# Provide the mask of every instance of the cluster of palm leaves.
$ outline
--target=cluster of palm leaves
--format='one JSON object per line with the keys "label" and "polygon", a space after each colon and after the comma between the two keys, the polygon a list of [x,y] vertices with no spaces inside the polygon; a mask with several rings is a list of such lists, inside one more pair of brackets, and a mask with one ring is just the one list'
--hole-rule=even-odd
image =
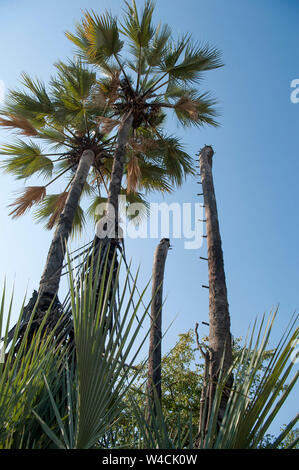
{"label": "cluster of palm leaves", "polygon": [[[128,176],[124,190],[129,194],[136,194],[138,189],[147,191],[156,190],[169,192],[182,183],[186,175],[193,173],[192,158],[185,152],[179,138],[165,134],[164,125],[167,109],[173,109],[182,125],[216,125],[214,103],[206,94],[200,94],[191,86],[200,80],[203,72],[221,66],[219,51],[206,46],[194,45],[187,35],[175,43],[171,36],[171,30],[167,25],[156,27],[152,24],[153,4],[148,0],[140,16],[134,1],[132,7],[127,4],[127,11],[122,26],[109,13],[99,16],[94,13],[86,13],[75,34],[66,33],[79,49],[79,57],[66,64],[62,62],[56,63],[57,75],[51,81],[48,89],[40,80],[34,80],[24,73],[22,77],[24,91],[10,91],[0,124],[17,132],[22,138],[2,149],[2,154],[9,156],[3,163],[4,169],[18,178],[26,179],[34,175],[43,177],[48,180],[44,186],[27,188],[13,205],[12,216],[22,215],[35,204],[39,205],[35,215],[37,219],[47,219],[47,228],[53,227],[64,207],[67,192],[80,157],[85,149],[93,149],[97,155],[83,192],[98,199],[107,187],[110,178],[118,127],[129,111],[134,117],[126,140],[124,172]],[[69,175],[69,182],[60,194],[46,196],[46,188],[60,177]],[[78,208],[73,228],[82,228],[84,213]],[[93,200],[88,211],[92,213],[97,201]],[[126,40],[126,52],[121,36]],[[42,148],[39,142],[46,144],[47,148]],[[54,171],[55,178],[51,179]]]}
{"label": "cluster of palm leaves", "polygon": [[[0,120],[1,125],[18,133],[23,138],[2,147],[2,152],[7,158],[2,165],[6,171],[21,179],[37,176],[47,178],[46,184],[26,187],[12,205],[11,216],[16,217],[24,214],[36,204],[35,218],[45,220],[47,229],[56,228],[38,294],[47,306],[58,290],[66,245],[71,231],[83,229],[85,215],[79,200],[86,195],[91,198],[87,214],[95,216],[99,203],[107,201],[107,218],[114,223],[118,236],[119,216],[119,196],[126,193],[127,203],[144,201],[144,195],[151,191],[170,192],[183,183],[186,176],[195,173],[192,159],[184,150],[182,142],[175,136],[167,135],[164,129],[168,110],[172,109],[183,125],[216,125],[214,101],[205,94],[198,94],[196,86],[204,72],[221,66],[219,51],[206,45],[194,44],[189,36],[174,40],[167,25],[155,27],[153,23],[153,3],[147,0],[140,15],[135,2],[128,4],[122,25],[109,12],[101,16],[86,12],[82,23],[77,26],[75,34],[66,33],[79,50],[76,59],[66,64],[62,62],[56,63],[57,75],[52,78],[48,88],[41,82],[23,74],[24,90],[14,90],[10,92]],[[47,195],[47,188],[62,177],[67,180],[62,192]],[[82,177],[83,153],[88,151],[92,157]],[[41,148],[40,142],[44,142],[46,149]],[[122,179],[126,175],[125,187]],[[108,211],[113,207],[113,215]],[[50,283],[55,276],[56,282]]]}
{"label": "cluster of palm leaves", "polygon": [[[46,228],[51,229],[56,225],[65,206],[67,195],[83,152],[87,149],[93,149],[96,156],[92,169],[85,184],[81,197],[88,196],[90,201],[86,214],[96,217],[96,206],[106,200],[112,165],[115,137],[111,133],[118,123],[110,118],[111,112],[104,101],[99,101],[99,83],[94,72],[90,71],[87,66],[78,61],[65,64],[61,62],[57,64],[58,74],[51,82],[48,90],[39,80],[33,80],[24,73],[22,79],[24,91],[11,91],[8,98],[0,120],[1,125],[18,133],[20,137],[10,144],[4,145],[1,152],[7,158],[1,163],[4,170],[19,179],[27,180],[32,177],[45,180],[43,185],[26,187],[22,193],[12,205],[11,216],[16,217],[23,215],[36,204],[37,208],[34,214],[34,219],[46,221]],[[128,184],[122,188],[122,193],[126,194],[128,202],[146,202],[138,192],[137,187],[146,191],[157,190],[170,192],[174,189],[173,182],[181,183],[185,174],[192,173],[191,159],[183,150],[182,145],[173,138],[166,138],[161,141],[142,130],[138,139],[131,139],[128,146],[126,171]],[[85,215],[80,205],[78,205],[72,228],[73,232],[83,230]],[[65,186],[60,193],[47,195],[48,187],[61,178]],[[172,168],[167,171],[169,152],[175,152],[177,161],[176,171]],[[138,168],[133,166],[138,160]]]}

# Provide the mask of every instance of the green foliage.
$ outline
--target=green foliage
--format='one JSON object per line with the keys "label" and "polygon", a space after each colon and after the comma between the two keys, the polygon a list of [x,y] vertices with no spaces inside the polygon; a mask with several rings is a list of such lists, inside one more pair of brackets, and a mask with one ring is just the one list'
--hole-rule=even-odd
{"label": "green foliage", "polygon": [[3,155],[11,155],[11,158],[4,160],[2,165],[7,173],[10,173],[18,179],[25,179],[30,177],[35,174],[48,178],[51,177],[54,166],[50,158],[43,155],[43,152],[39,145],[31,141],[25,142],[17,139],[15,144],[3,146],[1,153]]}
{"label": "green foliage", "polygon": [[[98,256],[97,266],[82,274],[81,283],[75,283],[69,262],[70,280],[70,312],[74,322],[74,351],[60,342],[59,326],[63,320],[50,333],[46,328],[51,309],[36,328],[33,336],[28,337],[36,311],[32,312],[22,340],[18,343],[18,332],[24,326],[21,312],[12,343],[8,344],[8,328],[12,307],[10,302],[6,326],[4,320],[5,290],[0,305],[0,331],[6,353],[4,363],[0,363],[0,449],[29,448],[41,449],[52,448],[111,448],[120,447],[143,448],[192,448],[197,436],[200,401],[203,379],[203,368],[192,330],[180,336],[178,342],[162,360],[162,407],[156,402],[157,416],[150,410],[150,423],[145,413],[147,400],[145,384],[147,377],[145,363],[134,365],[147,336],[146,331],[139,340],[143,321],[149,310],[149,305],[140,311],[145,289],[135,305],[137,275],[129,290],[130,271],[126,273],[123,289],[119,283],[120,264],[115,270],[105,257],[104,265]],[[221,377],[218,383],[207,432],[198,442],[199,448],[295,448],[298,444],[297,415],[276,437],[269,435],[269,428],[288,397],[298,377],[298,372],[291,376],[294,365],[291,359],[294,341],[299,337],[295,318],[274,350],[267,349],[275,313],[264,328],[261,324],[254,337],[256,326],[243,347],[238,339],[234,343],[234,383],[223,420],[219,428],[217,422],[220,397],[226,382],[226,377]],[[94,282],[99,268],[103,269],[100,284],[96,290]],[[207,342],[204,337],[202,347]]]}
{"label": "green foliage", "polygon": [[[145,290],[136,306],[133,301],[136,289],[137,274],[134,280],[132,291],[127,295],[129,276],[128,271],[116,304],[119,281],[120,264],[115,271],[114,260],[110,265],[108,255],[100,262],[94,263],[89,271],[84,273],[79,284],[74,282],[71,266],[69,261],[70,304],[69,308],[74,322],[74,351],[61,342],[57,328],[49,333],[45,327],[50,310],[36,330],[34,336],[28,342],[28,335],[35,311],[33,311],[21,343],[15,348],[22,319],[21,312],[12,343],[8,345],[7,338],[9,319],[12,309],[11,301],[6,327],[4,323],[4,293],[0,310],[0,333],[4,338],[4,350],[8,350],[4,363],[0,363],[0,448],[10,449],[21,448],[33,448],[37,449],[56,448],[65,449],[98,447],[100,442],[109,432],[112,425],[116,423],[125,406],[123,399],[138,372],[129,376],[129,371],[145,340],[147,335],[140,336],[143,321],[148,312],[149,306],[142,311],[136,323],[137,312],[140,307]],[[98,279],[100,268],[102,274],[97,290],[93,279]],[[118,320],[113,322],[115,315]]]}
{"label": "green foliage", "polygon": [[[72,234],[80,233],[84,227],[85,218],[81,208],[84,198],[93,198],[86,213],[95,220],[96,199],[107,200],[108,185],[112,169],[115,136],[108,136],[119,122],[109,117],[113,111],[103,95],[105,80],[99,81],[94,71],[89,69],[81,60],[56,63],[56,74],[51,80],[48,88],[39,80],[34,81],[27,75],[23,75],[24,91],[11,91],[5,106],[1,111],[0,124],[22,136],[10,144],[2,146],[1,154],[8,157],[0,164],[4,170],[19,179],[26,179],[32,177],[45,179],[45,195],[49,186],[59,180],[65,186],[61,193],[49,194],[41,201],[25,200],[29,210],[33,205],[37,205],[34,215],[35,220],[45,222],[46,229],[52,229],[57,223],[65,205],[54,202],[66,201],[64,197],[71,183],[83,151],[88,148],[95,151],[96,159],[88,177],[72,227]],[[185,152],[179,140],[156,130],[152,131],[141,127],[132,134],[128,143],[124,170],[127,175],[127,192],[127,201],[140,202],[145,201],[145,195],[152,191],[172,192],[176,186],[181,185],[188,174],[194,174],[191,157]],[[135,159],[135,182],[129,186],[129,171],[131,159]],[[158,127],[163,124],[164,114],[158,113],[153,121]],[[27,211],[15,210],[19,216]],[[108,79],[107,89],[109,93],[111,84]],[[44,143],[46,148],[41,148],[40,141]],[[146,215],[146,205],[142,215]],[[18,209],[19,199],[15,203]],[[117,82],[112,88],[118,87]]]}
{"label": "green foliage", "polygon": [[[262,332],[263,320],[257,334],[256,344],[253,343],[255,328],[245,345],[241,345],[241,339],[235,339],[233,349],[234,363],[232,371],[234,375],[234,382],[223,422],[219,430],[217,426],[219,402],[221,394],[226,382],[224,376],[219,382],[206,437],[199,441],[200,448],[282,448],[297,445],[298,437],[296,433],[290,434],[292,429],[298,420],[298,415],[284,429],[279,437],[270,436],[267,431],[292,389],[298,377],[298,373],[293,375],[289,384],[285,383],[294,366],[290,359],[294,338],[298,337],[298,329],[293,322],[277,347],[272,350],[266,349],[273,324],[275,313]],[[152,427],[148,427],[148,419],[144,410],[144,404],[146,400],[146,371],[142,371],[138,381],[127,397],[128,407],[133,411],[123,415],[113,441],[129,447],[139,446],[155,448],[170,448],[193,447],[198,434],[200,403],[204,374],[204,363],[198,361],[198,353],[193,331],[182,335],[173,349],[162,358],[162,408],[156,417],[151,413]],[[208,338],[204,338],[201,346],[205,347]],[[155,405],[159,408],[159,402]]]}
{"label": "green foliage", "polygon": [[[179,120],[184,126],[188,124],[201,125],[205,124],[216,125],[215,117],[214,100],[208,98],[208,93],[197,93],[192,107],[197,107],[199,112],[195,113],[186,111],[185,118],[176,109],[177,102],[170,104],[168,100],[168,93],[169,87],[174,85],[186,95],[195,91],[191,87],[200,81],[204,72],[221,67],[220,51],[206,44],[196,44],[188,34],[177,40],[173,39],[170,27],[166,24],[156,26],[153,22],[154,3],[150,0],[146,0],[140,12],[135,1],[130,5],[126,0],[123,19],[119,24],[117,19],[107,12],[100,16],[92,12],[86,12],[81,23],[76,26],[76,34],[66,33],[68,38],[77,46],[79,57],[98,66],[102,73],[109,76],[103,80],[106,89],[112,88],[109,84],[115,84],[113,105],[115,113],[121,116],[130,109],[134,108],[133,96],[138,104],[134,112],[135,120],[133,125],[135,129],[143,125],[153,126],[152,119],[158,109],[171,108],[178,114]],[[129,76],[129,71],[134,71],[134,77]],[[121,54],[125,49],[126,44],[126,53]],[[154,92],[160,90],[158,95]]]}

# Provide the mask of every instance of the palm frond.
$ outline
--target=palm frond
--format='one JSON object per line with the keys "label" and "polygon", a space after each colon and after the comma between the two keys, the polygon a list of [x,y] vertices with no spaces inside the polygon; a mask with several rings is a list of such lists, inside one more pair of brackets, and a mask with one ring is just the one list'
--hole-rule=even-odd
{"label": "palm frond", "polygon": [[[40,202],[38,207],[34,212],[34,218],[37,222],[41,222],[46,221],[45,228],[50,230],[56,226],[59,220],[59,218],[64,209],[66,201],[68,194],[69,193],[65,191],[59,194],[52,194],[47,196]],[[74,237],[81,233],[85,225],[85,218],[83,209],[78,205],[75,215],[73,223],[71,235]]]}
{"label": "palm frond", "polygon": [[50,230],[56,225],[60,216],[64,209],[66,201],[68,194],[68,192],[62,192],[58,197],[53,205],[53,212],[46,225],[46,229]]}
{"label": "palm frond", "polygon": [[157,138],[157,146],[150,151],[149,155],[156,159],[160,158],[163,163],[164,170],[170,182],[176,185],[181,185],[188,174],[194,175],[195,171],[192,159],[184,150],[183,146],[179,139],[174,136],[164,136],[159,140]]}
{"label": "palm frond", "polygon": [[85,12],[82,24],[85,35],[89,44],[88,49],[88,55],[95,61],[99,61],[99,65],[101,65],[102,60],[106,60],[113,56],[116,56],[121,50],[123,46],[123,42],[120,40],[118,27],[117,23],[117,19],[108,12],[102,15],[98,15],[92,11],[91,13]]}
{"label": "palm frond", "polygon": [[138,188],[139,183],[141,178],[141,171],[139,166],[139,162],[137,156],[133,154],[129,160],[127,167],[127,191],[128,193],[135,192]]}
{"label": "palm frond", "polygon": [[79,60],[76,63],[72,61],[65,63],[60,61],[54,65],[58,71],[58,77],[55,82],[51,82],[56,86],[58,86],[58,91],[61,91],[61,87],[67,95],[68,94],[75,98],[79,101],[83,101],[89,98],[92,90],[96,83],[96,74],[92,71]]}
{"label": "palm frond", "polygon": [[179,99],[174,105],[174,109],[177,117],[181,124],[186,127],[193,125],[198,126],[202,126],[207,124],[215,127],[219,125],[215,118],[218,114],[218,113],[215,107],[217,101],[211,97],[209,93],[204,93],[199,96],[193,95],[189,93]]}
{"label": "palm frond", "polygon": [[135,224],[139,224],[142,220],[148,216],[150,212],[150,204],[141,193],[136,191],[134,192],[128,192],[128,188],[122,188],[121,193],[120,204],[120,212],[125,221],[126,218],[131,222]]}
{"label": "palm frond", "polygon": [[71,235],[72,237],[76,237],[81,235],[84,229],[86,221],[84,211],[80,205],[78,205],[76,209],[75,215],[73,223]]}
{"label": "palm frond", "polygon": [[140,48],[143,48],[148,46],[155,33],[155,29],[152,25],[152,17],[154,9],[154,3],[150,0],[146,0],[143,9],[139,18],[138,12],[135,0],[132,0],[132,6],[130,6],[128,2],[125,2],[127,8],[126,13],[124,17],[124,21],[122,25],[122,32],[136,45]]}
{"label": "palm frond", "polygon": [[92,199],[92,201],[87,210],[87,215],[95,222],[96,222],[100,219],[103,214],[100,214],[98,209],[100,204],[103,204],[103,207],[106,206],[107,201],[107,197],[98,196],[94,196]]}
{"label": "palm frond", "polygon": [[11,155],[12,157],[5,160],[1,165],[5,172],[10,173],[17,177],[17,179],[22,179],[27,178],[37,173],[37,174],[42,175],[48,178],[52,175],[53,165],[52,161],[44,155],[42,149],[35,143],[31,141],[28,142],[17,140],[15,144],[6,145],[2,147],[1,155]]}
{"label": "palm frond", "polygon": [[53,105],[43,82],[38,79],[34,81],[28,74],[24,73],[22,75],[22,83],[27,92],[13,91],[9,92],[6,105],[7,110],[13,114],[24,116],[37,124],[38,122],[42,123],[45,116],[51,114],[53,111]]}
{"label": "palm frond", "polygon": [[[123,398],[138,373],[137,371],[132,378],[129,374],[130,368],[144,343],[146,336],[138,341],[138,336],[149,308],[147,306],[136,326],[135,321],[138,308],[144,295],[143,291],[137,306],[134,305],[133,296],[136,290],[136,277],[128,301],[125,301],[125,294],[128,288],[129,273],[127,273],[124,286],[120,294],[120,305],[116,305],[116,294],[119,283],[119,269],[114,268],[115,264],[114,257],[110,267],[107,262],[109,253],[104,259],[104,269],[100,277],[98,264],[94,262],[93,269],[88,273],[83,273],[80,286],[76,285],[72,275],[71,264],[68,260],[71,303],[71,310],[74,321],[74,329],[77,373],[74,377],[75,381],[75,393],[71,393],[72,385],[69,378],[65,403],[68,410],[68,424],[64,419],[61,408],[55,399],[50,384],[46,387],[52,406],[52,413],[56,418],[52,428],[39,414],[35,412],[35,417],[41,425],[45,433],[56,448],[70,448],[85,449],[94,448],[101,438],[105,436],[117,419],[124,406]],[[98,289],[94,289],[94,279],[100,278]],[[121,321],[113,323],[114,313]],[[139,343],[134,351],[132,349],[137,340]],[[107,299],[111,299],[112,307]],[[129,361],[129,368],[125,365]]]}
{"label": "palm frond", "polygon": [[24,189],[22,195],[17,198],[14,203],[10,204],[9,207],[15,207],[13,211],[8,214],[15,218],[19,217],[25,214],[33,205],[38,203],[44,199],[46,195],[46,188],[43,186],[36,186],[32,187],[28,187]]}
{"label": "palm frond", "polygon": [[[42,221],[47,220],[47,224],[44,226],[47,228],[49,221],[46,219],[50,219],[55,214],[57,206],[58,208],[59,206],[59,201],[65,201],[65,192],[58,194],[52,194],[47,196],[43,199],[34,213],[34,219],[38,221]],[[61,209],[61,205],[60,203],[60,207]]]}
{"label": "palm frond", "polygon": [[22,116],[12,115],[14,114],[8,114],[7,118],[1,118],[0,116],[0,126],[10,129],[16,130],[19,134],[29,137],[38,135],[38,131],[35,128],[29,121],[29,120]]}
{"label": "palm frond", "polygon": [[163,57],[167,50],[169,40],[171,36],[171,28],[165,24],[157,27],[153,40],[149,47],[145,51],[146,59],[149,66],[152,67],[158,67]]}

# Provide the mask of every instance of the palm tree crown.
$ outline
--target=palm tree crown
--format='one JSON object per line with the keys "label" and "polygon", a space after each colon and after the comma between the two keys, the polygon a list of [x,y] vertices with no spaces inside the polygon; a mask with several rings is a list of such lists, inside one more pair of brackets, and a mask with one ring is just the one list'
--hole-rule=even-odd
{"label": "palm tree crown", "polygon": [[106,78],[101,81],[101,94],[113,107],[116,116],[121,116],[131,109],[134,115],[133,128],[137,129],[142,124],[153,129],[160,124],[161,109],[166,108],[173,109],[182,125],[216,124],[215,119],[214,101],[205,93],[200,94],[194,86],[201,80],[203,72],[220,67],[221,63],[219,51],[206,45],[194,44],[188,34],[175,42],[171,36],[171,29],[166,25],[155,27],[152,22],[154,7],[152,0],[147,0],[141,14],[138,13],[135,0],[132,0],[132,7],[126,2],[126,10],[123,23],[119,25],[117,18],[107,12],[100,16],[93,12],[86,12],[83,21],[77,25],[75,34],[67,32],[67,37],[78,47],[81,58],[99,67]]}
{"label": "palm tree crown", "polygon": [[[87,149],[92,149],[96,155],[90,175],[84,186],[83,194],[96,195],[99,187],[109,178],[109,169],[111,156],[110,143],[107,130],[104,125],[105,111],[103,107],[95,106],[92,98],[97,87],[96,74],[78,62],[66,64],[59,62],[56,66],[58,72],[56,77],[51,80],[49,92],[41,81],[32,79],[26,74],[22,75],[25,91],[11,91],[5,106],[1,111],[0,124],[17,132],[23,139],[17,139],[14,143],[3,146],[1,153],[8,157],[2,164],[5,171],[10,173],[18,179],[26,179],[35,176],[44,178],[47,183],[43,186],[31,186],[26,188],[21,195],[12,205],[13,209],[11,214],[14,218],[22,215],[36,203],[40,204],[34,215],[38,219],[47,219],[47,228],[51,229],[57,222],[60,214],[63,210],[68,192],[70,186],[83,151]],[[49,186],[64,176],[69,179],[62,193],[47,196],[46,191]],[[84,222],[84,215],[82,209],[78,206],[73,228],[81,229]],[[47,145],[46,149],[41,148],[40,141]]]}
{"label": "palm tree crown", "polygon": [[[155,27],[152,20],[154,8],[153,1],[147,0],[141,13],[138,12],[135,0],[132,0],[132,6],[127,3],[123,23],[119,23],[118,19],[108,12],[102,15],[91,12],[85,12],[82,22],[77,24],[75,33],[66,32],[67,36],[77,47],[80,58],[95,66],[101,73],[97,94],[99,101],[104,100],[111,110],[110,118],[119,126],[110,189],[110,199],[116,201],[116,196],[120,191],[121,178],[127,168],[129,189],[135,190],[138,185],[144,160],[144,154],[156,164],[163,158],[162,168],[167,175],[171,185],[180,185],[187,174],[194,172],[191,158],[182,150],[181,143],[177,137],[164,135],[163,126],[166,116],[166,111],[172,109],[183,126],[217,125],[215,120],[216,112],[214,108],[215,102],[207,93],[199,93],[196,87],[204,72],[221,66],[219,50],[208,46],[193,43],[191,37],[187,35],[176,41],[172,38],[170,28],[166,25]],[[140,158],[140,151],[136,153],[136,146],[147,149]],[[130,153],[130,142],[133,138],[135,149]],[[149,142],[155,138],[154,148]],[[127,151],[127,167],[124,155]]]}

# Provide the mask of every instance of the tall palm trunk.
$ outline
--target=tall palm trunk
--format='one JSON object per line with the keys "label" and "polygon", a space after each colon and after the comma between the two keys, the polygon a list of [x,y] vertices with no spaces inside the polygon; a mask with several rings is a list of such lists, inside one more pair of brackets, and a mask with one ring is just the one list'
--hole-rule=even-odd
{"label": "tall palm trunk", "polygon": [[118,209],[118,199],[121,192],[121,187],[122,179],[124,171],[124,164],[126,148],[129,133],[132,127],[133,119],[133,114],[129,111],[124,117],[120,125],[118,132],[115,152],[108,195],[108,215],[109,213],[109,205],[114,208],[115,229],[116,237],[118,234],[118,220],[119,214]]}
{"label": "tall palm trunk", "polygon": [[[119,232],[119,197],[121,193],[121,187],[124,170],[124,166],[126,149],[129,133],[132,127],[133,119],[132,112],[129,111],[123,118],[121,122],[118,130],[112,170],[110,179],[110,183],[108,191],[107,206],[106,214],[102,221],[97,225],[92,254],[87,260],[87,268],[93,264],[99,268],[93,272],[97,272],[97,277],[95,280],[95,289],[98,289],[101,282],[102,273],[104,268],[104,261],[108,255],[108,261],[111,265],[115,254],[119,239],[121,235]],[[114,260],[114,275],[116,273],[118,266],[117,260]],[[109,266],[108,268],[106,272],[109,272]],[[112,285],[114,284],[114,279]]]}
{"label": "tall palm trunk", "polygon": [[39,308],[47,308],[58,291],[65,253],[67,241],[71,232],[74,219],[84,185],[86,182],[90,168],[94,161],[95,156],[93,150],[85,150],[82,154],[80,161],[69,192],[66,201],[65,207],[60,217],[49,251],[45,267],[40,283],[39,292]]}
{"label": "tall palm trunk", "polygon": [[[97,226],[95,239],[94,242],[93,263],[97,265],[99,255],[104,258],[109,250],[109,259],[112,260],[120,235],[119,230],[119,197],[121,193],[121,187],[124,170],[124,166],[126,147],[130,130],[132,129],[133,117],[132,112],[129,111],[123,118],[118,130],[112,170],[111,175],[107,201],[107,211],[105,217]],[[102,264],[100,264],[99,277],[101,276],[101,268]],[[113,265],[117,270],[117,262]]]}
{"label": "tall palm trunk", "polygon": [[[221,364],[223,373],[227,372],[232,363],[232,351],[230,327],[230,319],[227,295],[222,246],[214,187],[212,169],[212,165],[214,152],[211,146],[205,146],[201,151],[199,156],[200,170],[204,201],[207,237],[209,282],[209,346],[208,375],[209,391],[207,395],[209,400],[205,422],[207,422],[210,413],[215,391],[215,383],[218,381]],[[226,395],[224,392],[220,407],[219,419],[221,420],[227,401]],[[226,386],[231,385],[231,378]]]}
{"label": "tall palm trunk", "polygon": [[150,416],[149,412],[152,408],[156,414],[155,395],[161,405],[161,352],[162,330],[162,313],[163,291],[163,287],[164,273],[167,254],[170,246],[169,239],[166,238],[161,240],[155,251],[153,269],[152,294],[151,314],[150,339],[148,365],[148,380],[147,384],[148,394],[148,420]]}

